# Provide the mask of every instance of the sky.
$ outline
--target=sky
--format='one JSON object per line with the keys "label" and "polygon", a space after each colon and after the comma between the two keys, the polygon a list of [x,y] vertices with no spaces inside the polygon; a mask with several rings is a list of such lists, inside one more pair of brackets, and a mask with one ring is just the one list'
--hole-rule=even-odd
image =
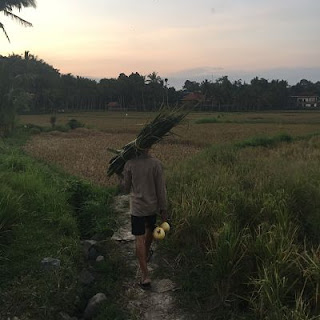
{"label": "sky", "polygon": [[284,79],[293,84],[304,78],[313,81],[320,81],[320,0],[117,0],[37,0],[37,8],[27,8],[15,13],[24,19],[33,23],[33,28],[26,28],[4,16],[0,16],[0,20],[4,25],[12,43],[9,43],[0,29],[0,55],[7,55],[12,53],[21,54],[27,50],[52,65],[62,73],[68,73],[97,79],[116,77],[122,72],[128,75],[132,72],[148,75],[155,70],[162,78],[169,78],[169,85],[180,88],[186,79],[194,81],[213,80],[227,74],[231,80],[241,79],[247,81],[256,76],[272,79]]}

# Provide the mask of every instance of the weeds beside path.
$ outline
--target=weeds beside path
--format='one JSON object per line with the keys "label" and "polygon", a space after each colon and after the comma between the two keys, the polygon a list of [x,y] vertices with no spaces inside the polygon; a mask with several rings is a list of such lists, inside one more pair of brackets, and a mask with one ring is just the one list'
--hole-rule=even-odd
{"label": "weeds beside path", "polygon": [[311,320],[319,319],[320,257],[319,239],[320,221],[320,173],[319,169],[320,149],[320,134],[316,134],[297,137],[286,135],[270,137],[258,137],[235,144],[216,146],[209,148],[192,159],[184,162],[167,176],[168,190],[170,197],[172,223],[176,228],[169,240],[168,248],[174,256],[178,256],[177,281],[182,288],[184,303],[193,306],[203,313],[203,319],[208,319]]}
{"label": "weeds beside path", "polygon": [[[125,320],[129,319],[120,307],[118,286],[125,272],[124,264],[113,250],[114,246],[110,239],[116,224],[109,205],[109,200],[113,195],[113,190],[97,187],[88,182],[72,177],[27,156],[19,149],[19,142],[4,141],[0,140],[0,283],[0,319],[12,319],[16,317],[21,320],[56,320],[65,319],[61,314],[81,317],[90,299],[98,293],[106,294],[107,300],[100,308],[98,319],[109,320]],[[102,248],[100,253],[104,254],[104,260],[98,263],[94,260],[84,261],[83,249],[80,244],[80,239],[90,239],[94,236],[98,237]],[[96,281],[89,284],[83,275],[93,270]],[[49,266],[48,260],[56,263]]]}

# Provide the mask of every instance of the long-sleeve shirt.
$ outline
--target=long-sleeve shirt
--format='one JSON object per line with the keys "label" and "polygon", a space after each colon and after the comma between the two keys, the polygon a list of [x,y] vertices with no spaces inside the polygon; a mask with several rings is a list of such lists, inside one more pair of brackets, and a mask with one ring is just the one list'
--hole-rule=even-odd
{"label": "long-sleeve shirt", "polygon": [[131,214],[135,216],[147,216],[156,214],[161,210],[166,210],[167,204],[165,181],[161,162],[157,159],[147,154],[144,154],[136,158],[127,161],[124,167],[123,173],[122,188],[125,193],[130,193],[130,200]]}

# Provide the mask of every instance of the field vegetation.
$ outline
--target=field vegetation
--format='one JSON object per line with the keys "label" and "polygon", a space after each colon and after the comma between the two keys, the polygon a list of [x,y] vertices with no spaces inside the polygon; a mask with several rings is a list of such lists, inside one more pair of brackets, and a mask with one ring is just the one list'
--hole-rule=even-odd
{"label": "field vegetation", "polygon": [[[196,309],[200,319],[267,319],[272,320],[293,319],[319,319],[320,307],[320,251],[319,247],[320,221],[320,181],[319,162],[320,156],[319,113],[263,113],[255,114],[245,113],[241,114],[191,114],[186,124],[174,131],[182,137],[171,137],[156,147],[153,152],[162,160],[166,168],[167,183],[170,205],[172,232],[169,240],[164,243],[164,248],[171,258],[167,271],[173,274],[181,286],[182,303]],[[82,114],[76,119],[98,130],[78,129],[68,133],[54,132],[37,134],[26,146],[26,151],[40,159],[61,165],[64,169],[103,185],[116,184],[111,180],[105,180],[108,159],[113,156],[106,151],[107,147],[118,148],[133,139],[150,114],[132,115],[111,114],[112,120],[100,114],[101,119]],[[198,119],[214,118],[219,120],[200,124]]]}
{"label": "field vegetation", "polygon": [[[63,114],[57,116],[56,130],[45,133],[34,135],[25,148],[26,151],[41,160],[59,165],[68,172],[90,180],[100,185],[111,186],[117,182],[115,178],[108,179],[105,174],[108,167],[108,162],[113,155],[106,148],[118,149],[134,139],[145,123],[153,117],[153,113],[135,113],[131,114],[102,112],[98,113]],[[210,114],[194,113],[189,115],[184,124],[173,130],[176,135],[169,137],[154,148],[153,154],[161,160],[166,168],[170,168],[183,159],[191,157],[206,147],[215,144],[222,144],[241,141],[250,137],[285,133],[295,136],[317,132],[320,121],[320,113],[269,113],[217,114],[213,115],[222,118],[231,122],[196,124],[195,122],[200,119],[214,116]],[[25,126],[29,123],[44,127],[49,126],[50,116],[41,116],[21,116],[20,120]],[[90,128],[81,128],[67,132],[56,131],[60,128],[64,128],[71,119],[74,119]],[[248,119],[259,117],[265,120],[261,123],[247,123]]]}
{"label": "field vegetation", "polygon": [[[123,264],[109,238],[117,227],[110,205],[115,190],[98,188],[87,182],[73,177],[45,164],[41,164],[27,156],[16,147],[17,142],[21,143],[22,139],[0,140],[0,319],[7,319],[16,316],[21,320],[42,319],[59,319],[58,313],[63,311],[73,315],[81,315],[89,298],[98,292],[105,292],[109,301],[101,308],[101,316],[105,319],[127,319],[126,315],[119,307],[119,297],[113,293],[118,291],[121,284],[118,277],[126,272]],[[79,239],[87,239],[95,234],[99,234],[105,237],[105,260],[96,271],[100,281],[85,288],[79,283],[79,275],[85,265]],[[60,268],[45,269],[40,261],[48,257],[60,259]]]}
{"label": "field vegetation", "polygon": [[181,165],[169,174],[168,183],[170,197],[172,220],[175,230],[167,246],[168,250],[174,253],[178,275],[185,299],[194,306],[195,300],[203,319],[318,319],[319,315],[320,255],[319,247],[320,215],[320,176],[318,165],[320,154],[320,138],[316,136],[297,141],[285,134],[271,139],[252,139],[237,145],[211,147]]}

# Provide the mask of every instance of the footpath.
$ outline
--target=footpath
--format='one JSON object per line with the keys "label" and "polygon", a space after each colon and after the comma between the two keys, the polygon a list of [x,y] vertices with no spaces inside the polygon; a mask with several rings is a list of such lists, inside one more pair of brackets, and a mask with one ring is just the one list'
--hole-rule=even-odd
{"label": "footpath", "polygon": [[127,307],[130,312],[136,319],[143,320],[188,320],[195,319],[195,317],[178,308],[175,299],[175,291],[179,289],[175,283],[170,279],[160,277],[161,272],[156,272],[161,269],[161,264],[165,262],[162,257],[157,254],[156,243],[152,243],[154,253],[150,262],[148,265],[152,281],[152,287],[148,290],[144,290],[138,285],[140,277],[140,272],[137,260],[135,254],[135,246],[134,237],[131,233],[131,224],[129,206],[129,195],[122,195],[115,198],[114,210],[118,213],[123,224],[116,233],[111,238],[116,242],[122,255],[126,257],[129,269],[134,276],[125,280],[123,285],[124,291],[124,297],[127,302]]}

